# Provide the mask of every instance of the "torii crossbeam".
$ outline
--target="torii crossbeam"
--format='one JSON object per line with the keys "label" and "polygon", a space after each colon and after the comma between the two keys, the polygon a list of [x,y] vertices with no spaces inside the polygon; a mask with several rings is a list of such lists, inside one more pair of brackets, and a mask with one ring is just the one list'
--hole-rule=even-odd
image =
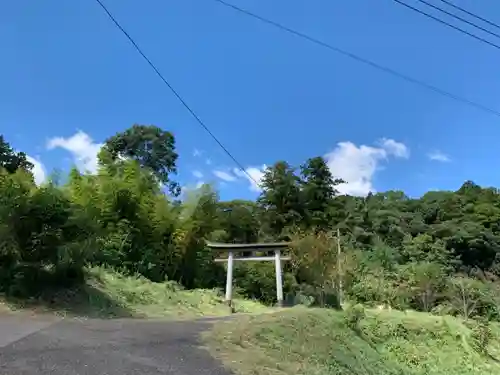
{"label": "torii crossbeam", "polygon": [[[225,295],[225,301],[232,309],[232,291],[233,265],[234,261],[274,261],[275,265],[277,303],[279,307],[283,307],[283,286],[281,261],[286,261],[292,258],[287,255],[282,255],[282,251],[289,247],[291,243],[268,243],[246,244],[211,243],[207,241],[207,247],[218,253],[227,253],[227,258],[216,258],[214,262],[227,262],[226,286]],[[274,251],[274,256],[264,255],[258,255],[259,251],[267,254]],[[235,255],[235,253],[248,253],[251,252],[251,256]]]}

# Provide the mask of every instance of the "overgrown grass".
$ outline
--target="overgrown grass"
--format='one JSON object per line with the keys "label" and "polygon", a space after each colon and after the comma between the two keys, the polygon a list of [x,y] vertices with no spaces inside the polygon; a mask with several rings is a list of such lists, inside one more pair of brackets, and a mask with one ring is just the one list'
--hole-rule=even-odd
{"label": "overgrown grass", "polygon": [[[0,311],[24,310],[49,311],[59,314],[92,317],[125,317],[187,319],[206,316],[221,316],[229,314],[229,309],[220,293],[215,290],[185,290],[179,284],[174,282],[154,283],[140,276],[131,277],[103,268],[96,267],[88,270],[87,280],[86,284],[77,288],[48,293],[42,298],[34,300],[18,300],[6,299],[0,306]],[[236,313],[257,313],[267,311],[267,307],[257,302],[237,298],[234,302]]]}
{"label": "overgrown grass", "polygon": [[[446,374],[461,375],[477,375],[500,374],[500,331],[497,325],[481,326],[475,322],[466,323],[451,317],[439,317],[417,312],[381,311],[342,312],[329,310],[295,308],[288,311],[258,316],[241,317],[235,321],[217,323],[213,331],[206,334],[204,338],[210,351],[238,375],[283,375],[287,374],[328,375],[332,374],[353,375],[442,375]],[[488,340],[481,340],[483,331],[487,331]]]}

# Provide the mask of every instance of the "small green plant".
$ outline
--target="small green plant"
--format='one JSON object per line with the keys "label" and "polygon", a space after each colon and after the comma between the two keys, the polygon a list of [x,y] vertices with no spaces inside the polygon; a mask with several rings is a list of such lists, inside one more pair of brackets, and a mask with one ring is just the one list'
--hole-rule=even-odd
{"label": "small green plant", "polygon": [[484,319],[480,319],[473,324],[471,328],[471,346],[482,355],[488,355],[488,347],[493,337],[493,335],[490,324],[489,320],[482,318]]}
{"label": "small green plant", "polygon": [[366,313],[364,308],[361,304],[357,304],[353,306],[348,308],[345,313],[345,321],[347,326],[351,329],[357,332],[361,331],[360,330],[360,322],[366,317]]}

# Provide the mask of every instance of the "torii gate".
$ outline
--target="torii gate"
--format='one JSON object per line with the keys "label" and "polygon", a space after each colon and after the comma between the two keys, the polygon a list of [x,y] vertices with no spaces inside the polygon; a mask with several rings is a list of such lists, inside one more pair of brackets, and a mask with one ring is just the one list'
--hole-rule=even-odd
{"label": "torii gate", "polygon": [[[225,301],[232,309],[232,291],[233,265],[234,261],[274,261],[275,265],[277,303],[279,307],[283,307],[283,286],[281,261],[286,261],[291,259],[289,255],[282,256],[281,251],[289,247],[290,243],[268,243],[246,244],[212,243],[207,242],[207,247],[219,253],[223,252],[228,254],[227,258],[216,258],[214,262],[227,262],[226,286],[225,295]],[[255,254],[260,251],[267,253],[274,251],[274,256],[260,256]],[[244,255],[235,256],[235,253],[247,253],[252,252],[252,256],[242,256]]]}

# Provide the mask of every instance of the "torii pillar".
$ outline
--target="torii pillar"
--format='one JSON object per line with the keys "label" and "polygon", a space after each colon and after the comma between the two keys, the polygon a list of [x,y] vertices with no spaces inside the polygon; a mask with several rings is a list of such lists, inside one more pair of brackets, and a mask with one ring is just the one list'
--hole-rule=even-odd
{"label": "torii pillar", "polygon": [[[283,307],[283,290],[282,267],[281,262],[292,259],[289,255],[283,256],[282,251],[288,248],[291,243],[268,243],[246,244],[211,243],[206,243],[209,248],[218,253],[227,253],[227,258],[216,258],[214,262],[227,262],[226,286],[225,295],[225,301],[232,310],[232,292],[233,266],[235,261],[274,261],[275,265],[276,283],[276,294],[278,307]],[[252,252],[252,256],[243,256],[237,253],[247,253]],[[274,252],[273,256],[268,255],[270,252]],[[266,255],[259,255],[256,253],[265,253]]]}

